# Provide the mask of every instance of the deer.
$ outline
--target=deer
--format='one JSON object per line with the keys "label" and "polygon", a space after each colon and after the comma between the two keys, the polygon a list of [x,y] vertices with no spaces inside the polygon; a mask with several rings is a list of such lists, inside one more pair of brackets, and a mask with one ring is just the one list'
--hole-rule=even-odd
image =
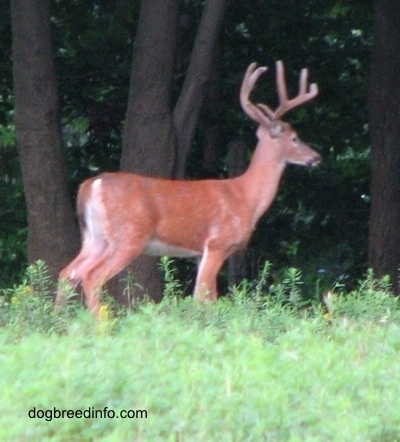
{"label": "deer", "polygon": [[280,119],[284,114],[314,98],[318,93],[318,86],[314,83],[308,85],[308,71],[305,67],[300,74],[298,96],[289,99],[286,84],[283,61],[276,61],[276,81],[279,103],[275,110],[265,104],[255,104],[251,101],[250,96],[260,76],[267,71],[267,67],[258,67],[257,63],[251,63],[246,70],[240,90],[240,103],[244,113],[258,125],[256,135],[258,140],[248,168],[242,175],[227,179],[177,180],[144,176],[125,172],[107,172],[88,179],[81,184],[77,198],[77,207],[82,239],[81,249],[77,257],[60,272],[59,286],[55,302],[56,312],[65,301],[65,282],[74,289],[81,283],[86,306],[97,317],[101,304],[101,289],[106,282],[121,271],[133,260],[143,254],[156,256],[187,257],[197,258],[198,264],[193,297],[200,301],[216,301],[218,296],[217,285],[217,276],[226,259],[235,252],[245,248],[258,221],[271,205],[277,194],[282,175],[287,164],[294,164],[313,168],[321,162],[321,156],[301,140],[290,124]]}

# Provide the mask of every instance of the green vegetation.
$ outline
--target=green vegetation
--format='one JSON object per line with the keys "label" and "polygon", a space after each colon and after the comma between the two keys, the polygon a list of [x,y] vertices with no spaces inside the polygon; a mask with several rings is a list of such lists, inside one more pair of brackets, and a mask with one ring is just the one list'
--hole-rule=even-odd
{"label": "green vegetation", "polygon": [[[95,322],[86,310],[72,304],[57,317],[53,315],[50,299],[51,288],[42,262],[28,268],[24,283],[3,294],[0,315],[1,324],[0,385],[2,396],[0,415],[0,441],[129,441],[264,441],[400,441],[400,388],[398,364],[400,345],[400,308],[398,298],[392,296],[387,280],[376,280],[370,272],[350,294],[340,287],[326,295],[329,311],[307,294],[299,272],[294,269],[288,270],[282,280],[267,288],[268,264],[257,283],[247,283],[213,305],[199,305],[191,299],[181,299],[172,295],[174,284],[170,263],[166,263],[169,293],[161,304],[140,303],[128,314],[111,314],[111,309],[104,304],[100,320]],[[104,411],[118,415],[122,409],[135,411],[136,418],[54,418],[60,410]],[[32,418],[34,406],[37,414],[49,409],[41,418]]]}

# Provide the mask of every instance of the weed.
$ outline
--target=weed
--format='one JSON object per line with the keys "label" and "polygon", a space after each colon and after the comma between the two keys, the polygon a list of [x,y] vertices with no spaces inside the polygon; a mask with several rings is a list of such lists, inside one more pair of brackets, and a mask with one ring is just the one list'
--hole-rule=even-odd
{"label": "weed", "polygon": [[359,281],[358,287],[349,293],[345,292],[343,287],[339,287],[339,291],[336,295],[333,289],[330,309],[334,316],[344,316],[358,319],[369,320],[374,320],[384,324],[387,320],[396,321],[400,321],[400,299],[393,294],[390,282],[388,277],[376,278],[372,270],[368,270],[366,277]]}
{"label": "weed", "polygon": [[54,286],[49,275],[48,269],[45,263],[39,260],[27,268],[22,283],[14,286],[13,288],[3,291],[0,311],[0,322],[1,326],[11,328],[15,337],[21,336],[33,332],[59,332],[65,328],[72,313],[76,307],[71,304],[67,310],[66,308],[63,315],[55,316],[53,312],[53,300]]}
{"label": "weed", "polygon": [[159,266],[164,275],[164,288],[163,297],[173,298],[177,299],[183,296],[182,286],[180,282],[176,279],[177,270],[174,264],[174,260],[166,256],[160,258]]}

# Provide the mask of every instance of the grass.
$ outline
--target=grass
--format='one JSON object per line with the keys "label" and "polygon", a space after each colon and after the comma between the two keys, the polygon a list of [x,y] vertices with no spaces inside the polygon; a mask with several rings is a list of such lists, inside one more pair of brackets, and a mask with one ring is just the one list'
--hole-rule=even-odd
{"label": "grass", "polygon": [[[354,292],[336,295],[331,301],[328,314],[316,303],[302,304],[300,278],[294,286],[292,278],[274,288],[274,296],[263,293],[259,284],[235,291],[230,299],[222,299],[213,305],[198,305],[190,299],[179,299],[169,294],[161,304],[142,303],[126,316],[113,320],[107,313],[100,322],[95,322],[87,311],[77,308],[58,317],[52,316],[50,303],[37,293],[47,291],[43,270],[36,272],[32,271],[21,285],[13,288],[1,310],[2,328],[0,332],[0,441],[285,441],[400,441],[400,376],[398,359],[400,348],[400,311],[398,299],[392,296],[386,280],[376,281],[370,272]],[[130,410],[138,417],[54,418],[58,410],[104,411],[105,407],[118,415],[121,410]],[[49,410],[40,418],[30,418],[27,413],[35,407],[39,413]],[[296,305],[289,300],[295,291]],[[40,275],[43,283],[35,285]]]}

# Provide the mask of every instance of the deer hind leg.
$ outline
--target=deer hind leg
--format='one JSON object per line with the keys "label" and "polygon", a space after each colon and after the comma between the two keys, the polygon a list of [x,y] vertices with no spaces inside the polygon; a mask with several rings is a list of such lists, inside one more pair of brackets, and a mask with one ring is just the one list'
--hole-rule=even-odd
{"label": "deer hind leg", "polygon": [[222,266],[226,258],[225,253],[219,250],[213,250],[206,246],[202,257],[199,262],[194,293],[194,298],[201,301],[216,301],[218,296],[217,285],[217,279],[218,273]]}
{"label": "deer hind leg", "polygon": [[67,285],[68,286],[73,289],[77,287],[82,281],[82,276],[86,273],[87,269],[91,268],[99,258],[105,251],[107,247],[107,244],[104,240],[95,242],[87,238],[83,242],[82,249],[76,258],[60,272],[57,293],[55,301],[55,310],[57,313],[65,302],[66,298]]}
{"label": "deer hind leg", "polygon": [[134,247],[131,245],[130,247],[124,246],[119,247],[116,245],[112,246],[108,246],[104,253],[100,257],[84,270],[81,276],[81,281],[85,297],[85,302],[89,310],[97,317],[101,303],[101,288],[108,280],[117,274],[122,270],[133,260],[141,254],[147,241],[142,239],[136,241]]}

